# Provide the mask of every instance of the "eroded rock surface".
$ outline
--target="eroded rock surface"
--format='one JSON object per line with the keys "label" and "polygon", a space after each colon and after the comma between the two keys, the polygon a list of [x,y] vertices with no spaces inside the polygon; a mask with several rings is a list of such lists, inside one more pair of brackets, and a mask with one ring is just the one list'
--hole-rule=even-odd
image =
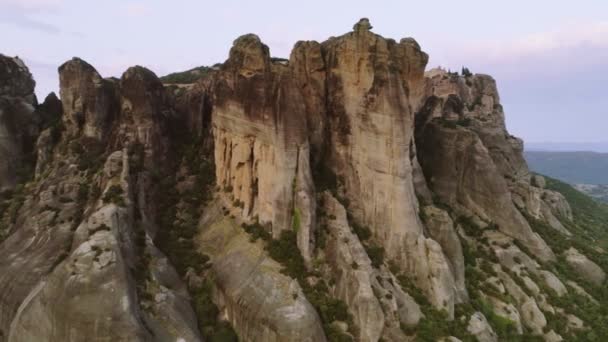
{"label": "eroded rock surface", "polygon": [[217,289],[215,296],[225,317],[233,324],[240,338],[246,341],[325,341],[325,337],[319,317],[304,295],[297,281],[281,273],[281,265],[267,256],[261,244],[250,242],[247,234],[230,219],[221,217],[221,211],[216,202],[208,211],[208,215],[203,218],[204,229],[199,237],[200,248],[211,256]]}
{"label": "eroded rock surface", "polygon": [[[603,305],[605,298],[593,290],[606,281],[602,249],[589,250],[580,245],[578,211],[540,175],[531,174],[523,158],[523,141],[508,134],[496,83],[490,76],[433,69],[424,74],[428,58],[414,38],[392,40],[373,33],[371,22],[363,17],[348,33],[320,42],[296,42],[288,60],[272,57],[268,47],[253,33],[236,38],[225,62],[206,69],[195,83],[163,84],[152,71],[136,65],[118,78],[103,78],[90,64],[76,57],[59,67],[60,99],[53,93],[38,105],[32,76],[19,58],[0,57],[0,341],[197,341],[224,338],[246,341],[355,341],[462,340],[495,341],[533,334],[551,341],[574,340],[598,325],[569,301],[571,294],[589,298],[587,305]],[[560,261],[578,273],[573,283]],[[557,259],[550,246],[565,253]]]}

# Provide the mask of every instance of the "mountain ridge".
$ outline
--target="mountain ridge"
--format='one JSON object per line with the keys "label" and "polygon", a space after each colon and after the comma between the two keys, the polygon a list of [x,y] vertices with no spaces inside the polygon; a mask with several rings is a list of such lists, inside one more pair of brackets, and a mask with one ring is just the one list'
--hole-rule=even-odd
{"label": "mountain ridge", "polygon": [[322,42],[302,41],[296,43],[288,61],[273,59],[267,46],[253,33],[235,39],[227,60],[186,87],[164,83],[152,71],[138,66],[127,69],[120,79],[102,77],[90,64],[76,57],[59,67],[60,99],[51,95],[40,105],[33,96],[33,80],[23,63],[0,55],[7,86],[0,87],[0,129],[7,133],[1,147],[0,189],[0,341],[82,341],[111,339],[117,341],[405,341],[592,340],[608,336],[602,321],[607,306],[604,208],[591,203],[565,184],[530,173],[523,155],[523,141],[508,133],[495,81],[489,75],[451,73],[437,68],[425,72],[428,56],[413,38],[389,39],[373,33],[369,20],[363,18],[348,33]]}

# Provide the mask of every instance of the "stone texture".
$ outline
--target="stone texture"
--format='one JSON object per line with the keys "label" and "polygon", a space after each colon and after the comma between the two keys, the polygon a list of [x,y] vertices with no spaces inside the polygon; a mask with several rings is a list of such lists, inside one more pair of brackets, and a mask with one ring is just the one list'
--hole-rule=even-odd
{"label": "stone texture", "polygon": [[250,243],[248,235],[229,218],[221,218],[221,206],[216,203],[207,210],[202,222],[203,230],[198,238],[199,248],[212,258],[215,284],[217,289],[215,296],[224,316],[233,324],[240,338],[245,341],[325,341],[325,337],[319,317],[314,309],[305,297],[297,281],[282,274],[281,265],[268,257],[260,243]]}
{"label": "stone texture", "polygon": [[[199,340],[200,336],[188,292],[173,268],[146,236],[145,245],[136,245],[133,236],[141,229],[145,235],[154,225],[146,218],[154,216],[153,207],[147,201],[148,195],[134,198],[136,193],[147,193],[143,182],[136,181],[136,170],[131,170],[128,148],[135,141],[140,140],[151,156],[169,153],[162,147],[167,138],[160,107],[163,102],[153,90],[162,90],[155,75],[142,68],[129,69],[121,81],[125,91],[119,94],[120,82],[113,80],[103,80],[92,67],[82,60],[75,59],[60,67],[60,81],[63,105],[51,94],[36,110],[36,126],[43,128],[61,118],[67,130],[63,133],[52,126],[42,132],[37,143],[36,179],[24,188],[24,202],[16,214],[11,233],[0,245],[1,263],[0,289],[0,341],[88,341],[92,340],[151,341]],[[88,196],[84,188],[98,189],[101,197],[111,186],[118,186],[122,191],[120,205],[110,204]],[[148,275],[136,284],[134,273],[144,253],[150,253],[150,261],[145,270]],[[149,301],[142,297],[139,288],[145,288],[155,300]],[[136,201],[139,218],[134,217]]]}
{"label": "stone texture", "polygon": [[508,134],[495,82],[490,76],[480,74],[460,76],[448,73],[441,69],[434,69],[426,73],[426,100],[416,116],[416,143],[420,162],[429,186],[443,202],[460,209],[468,215],[475,214],[488,223],[496,223],[501,231],[518,240],[542,260],[547,261],[556,257],[544,241],[530,227],[528,223],[513,204],[514,200],[522,207],[530,206],[533,216],[539,216],[540,202],[538,195],[541,190],[530,190],[530,173],[523,157],[523,144],[521,140]]}
{"label": "stone texture", "polygon": [[282,230],[290,228],[296,212],[302,218],[298,240],[300,249],[305,259],[310,260],[311,237],[314,226],[315,205],[309,159],[310,151],[307,135],[306,109],[302,95],[297,87],[293,72],[287,66],[271,62],[268,49],[255,35],[245,35],[235,40],[228,59],[217,76],[214,93],[214,104],[212,116],[217,184],[224,189],[231,200],[242,207],[242,216],[247,219],[257,218],[260,222],[271,224],[273,236],[278,237]]}
{"label": "stone texture", "polygon": [[449,263],[454,278],[455,296],[456,303],[462,303],[468,301],[468,296],[465,284],[465,264],[460,241],[453,224],[452,220],[447,212],[436,207],[432,206],[426,206],[421,209],[425,218],[425,226],[428,230],[431,237],[439,243]]}
{"label": "stone texture", "polygon": [[547,323],[546,319],[544,315],[537,305],[534,299],[530,299],[521,305],[521,313],[524,324],[528,327],[533,334],[538,335],[543,335],[543,330]]}
{"label": "stone texture", "polygon": [[34,113],[36,104],[36,98],[34,92],[35,83],[29,70],[19,58],[12,58],[0,54],[0,192],[14,188],[17,182],[21,180],[17,171],[27,166],[27,156],[31,153],[37,133],[37,127]]}
{"label": "stone texture", "polygon": [[116,113],[118,105],[116,91],[116,86],[112,81],[104,80],[94,68],[86,62],[76,57],[59,67],[60,95],[64,111],[64,121],[68,134],[76,135],[82,132],[83,136],[100,139],[106,137],[111,121]]}
{"label": "stone texture", "polygon": [[434,241],[425,237],[417,212],[417,203],[413,186],[412,163],[410,158],[413,135],[414,108],[420,103],[423,92],[423,73],[428,57],[413,39],[403,39],[398,43],[370,32],[367,23],[365,19],[356,26],[356,30],[339,37],[329,39],[321,44],[326,67],[326,82],[329,150],[327,154],[327,162],[340,181],[340,186],[349,203],[348,210],[357,224],[370,227],[374,239],[383,245],[388,257],[396,262],[417,281],[419,286],[426,292],[434,306],[443,307],[444,300],[451,313],[454,300],[451,272],[439,245]]}
{"label": "stone texture", "polygon": [[375,274],[371,262],[358,238],[350,229],[346,216],[346,212],[340,203],[329,194],[325,192],[323,201],[325,209],[328,215],[333,215],[337,219],[330,219],[327,224],[329,232],[329,240],[326,247],[326,258],[331,268],[331,272],[336,281],[335,293],[336,297],[344,300],[348,307],[360,332],[358,338],[362,341],[377,341],[381,336],[385,323],[384,313],[379,301],[374,294],[372,287],[375,278]]}
{"label": "stone texture", "polygon": [[443,125],[439,120],[433,120],[428,122],[421,131],[417,140],[421,163],[430,187],[444,202],[456,207],[464,207],[486,221],[496,223],[500,231],[520,241],[538,257],[542,260],[553,260],[555,256],[547,244],[531,229],[529,224],[513,204],[510,191],[504,178],[499,173],[488,151],[476,133],[464,127],[458,126],[452,127]]}
{"label": "stone texture", "polygon": [[[178,242],[210,256],[212,263],[186,269],[184,278],[192,289],[212,281],[212,296],[222,319],[229,321],[242,341],[325,341],[328,325],[360,341],[406,341],[406,333],[423,319],[422,309],[395,278],[395,269],[421,289],[430,304],[454,317],[454,304],[467,302],[464,252],[488,252],[493,275],[480,284],[495,287],[509,301],[480,293],[497,315],[513,320],[519,332],[527,331],[551,341],[563,339],[548,327],[546,313],[567,315],[533,279],[540,279],[561,297],[569,291],[558,277],[542,268],[556,256],[525,219],[532,215],[568,237],[572,210],[562,194],[546,189],[544,177],[531,174],[523,158],[523,142],[507,132],[495,80],[483,74],[459,76],[438,69],[423,73],[429,58],[412,37],[396,41],[374,34],[369,19],[362,18],[349,33],[322,42],[302,41],[295,44],[289,60],[271,58],[269,49],[253,33],[236,38],[226,63],[212,68],[194,84],[164,86],[152,71],[136,65],[117,78],[105,79],[89,64],[76,57],[59,68],[61,101],[53,93],[38,105],[31,75],[20,59],[0,57],[0,202],[21,181],[9,215],[0,216],[0,341],[201,341],[187,285],[155,244],[166,226],[159,208],[173,192],[157,194],[163,171],[176,169],[177,194],[198,194],[213,201],[198,209],[203,215],[195,242],[184,238]],[[284,230],[297,230],[297,244],[310,273],[309,284],[325,277],[330,295],[345,303],[353,322],[322,322],[297,281],[281,273],[282,266],[269,258],[260,241],[254,242],[237,224],[258,222],[277,239]],[[605,272],[573,248],[565,253],[566,259],[581,276],[599,286],[605,282]],[[215,164],[215,187],[208,190],[183,162],[195,155]],[[485,317],[478,311],[468,320],[468,331],[480,341],[499,340]],[[382,265],[373,265],[366,251],[370,243],[384,248],[386,256]],[[198,213],[181,211],[187,197],[178,201],[178,223]],[[587,323],[569,314],[569,329],[584,329]],[[370,227],[370,238],[360,242],[353,228]],[[470,232],[459,219],[468,218],[483,232]],[[579,285],[567,280],[570,290],[589,296]],[[135,165],[133,152],[141,148],[143,160]],[[111,200],[102,198],[117,188],[123,191]],[[189,141],[198,141],[202,147],[188,151]],[[323,249],[316,245],[316,237],[327,237]]]}
{"label": "stone texture", "polygon": [[467,331],[476,337],[477,341],[482,342],[497,342],[497,336],[487,321],[484,315],[480,312],[475,312],[471,317],[468,324]]}
{"label": "stone texture", "polygon": [[601,286],[606,278],[606,273],[599,266],[582,254],[576,249],[572,247],[565,252],[566,261],[572,268],[576,272],[582,277],[586,280],[597,286]]}
{"label": "stone texture", "polygon": [[540,274],[544,280],[546,285],[554,291],[558,296],[562,296],[568,293],[567,289],[564,285],[559,279],[559,278],[549,271],[542,270],[541,269]]}

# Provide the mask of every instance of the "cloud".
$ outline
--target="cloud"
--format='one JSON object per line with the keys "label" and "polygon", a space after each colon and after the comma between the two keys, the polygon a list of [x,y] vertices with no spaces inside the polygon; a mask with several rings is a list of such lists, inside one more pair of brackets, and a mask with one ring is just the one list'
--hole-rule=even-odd
{"label": "cloud", "polygon": [[431,55],[431,62],[429,67],[433,67],[437,64],[459,70],[462,65],[469,66],[473,72],[489,73],[503,78],[520,79],[531,77],[539,77],[550,78],[563,77],[565,73],[574,74],[594,69],[608,67],[608,21],[582,23],[570,23],[551,30],[529,34],[509,39],[488,40],[467,42],[457,44],[444,42],[429,51]]}
{"label": "cloud", "polygon": [[544,55],[558,50],[582,48],[608,48],[608,20],[607,22],[585,23],[573,23],[555,30],[527,35],[509,42],[486,42],[481,44],[473,49],[483,53],[488,57],[497,60],[510,60],[537,55]]}
{"label": "cloud", "polygon": [[2,22],[8,24],[21,28],[52,34],[58,34],[62,30],[57,26],[35,18],[34,15],[42,13],[50,13],[58,11],[63,7],[65,0],[0,0],[0,18]]}
{"label": "cloud", "polygon": [[67,1],[63,0],[0,0],[0,8],[9,8],[25,10],[32,11],[45,11],[54,10],[60,8]]}
{"label": "cloud", "polygon": [[43,21],[37,20],[32,18],[26,14],[13,10],[5,10],[0,13],[0,19],[5,23],[13,25],[20,28],[29,29],[47,33],[52,34],[57,34],[61,32],[60,28],[52,24],[47,23]]}
{"label": "cloud", "polygon": [[148,15],[151,13],[151,8],[145,4],[143,3],[135,2],[131,2],[133,3],[128,3],[122,6],[122,11],[124,15],[131,17],[140,17]]}

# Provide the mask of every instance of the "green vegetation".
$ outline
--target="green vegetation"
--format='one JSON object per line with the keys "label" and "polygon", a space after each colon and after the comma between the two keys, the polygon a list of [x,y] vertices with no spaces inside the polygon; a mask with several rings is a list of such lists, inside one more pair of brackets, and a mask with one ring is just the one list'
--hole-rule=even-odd
{"label": "green vegetation", "polygon": [[594,303],[587,298],[577,294],[572,288],[567,295],[560,297],[552,290],[546,287],[544,283],[532,274],[528,275],[549,295],[551,303],[582,319],[589,326],[590,330],[574,331],[567,331],[564,317],[545,312],[549,327],[553,329],[567,340],[586,341],[601,341],[608,340],[608,326],[604,323],[608,321],[608,287],[606,281],[601,287],[590,283],[579,275],[566,261],[562,253],[571,247],[574,247],[608,272],[608,256],[605,252],[599,251],[596,246],[605,250],[608,246],[608,205],[602,204],[579,192],[569,185],[555,179],[546,177],[547,188],[561,193],[569,203],[572,209],[574,220],[561,219],[562,224],[572,233],[572,237],[567,237],[544,223],[524,214],[534,230],[545,240],[558,256],[557,261],[545,265],[564,282],[569,279],[574,281],[582,287],[597,300],[599,304]]}
{"label": "green vegetation", "polygon": [[210,281],[206,279],[203,284],[192,291],[194,309],[197,314],[198,324],[203,335],[209,340],[215,342],[237,342],[238,338],[231,325],[227,322],[218,320],[219,310],[212,300],[212,293],[213,287]]}
{"label": "green vegetation", "polygon": [[327,190],[329,191],[336,197],[337,193],[338,183],[338,178],[331,168],[325,163],[319,163],[312,171],[313,180],[317,191],[320,193]]}
{"label": "green vegetation", "polygon": [[[465,342],[474,341],[476,340],[467,332],[468,318],[472,314],[473,310],[463,305],[457,305],[455,308],[455,319],[449,322],[447,312],[438,310],[431,305],[423,291],[415,285],[409,277],[402,273],[395,263],[389,261],[389,268],[397,277],[399,283],[404,290],[413,297],[415,301],[419,304],[424,316],[420,321],[417,326],[410,327],[403,325],[401,327],[404,333],[410,336],[415,335],[417,341],[436,341],[443,337],[452,336],[458,337]],[[464,320],[459,318],[466,315]]]}
{"label": "green vegetation", "polygon": [[261,238],[262,240],[266,241],[270,241],[272,238],[271,234],[260,224],[257,221],[252,224],[243,223],[242,226],[245,231],[249,234],[250,234],[250,239],[253,243],[254,242]]}
{"label": "green vegetation", "polygon": [[[164,172],[156,170],[148,170],[149,178],[158,184],[156,195],[158,210],[158,216],[159,230],[155,238],[155,244],[169,259],[176,269],[180,276],[185,277],[188,271],[193,270],[196,274],[200,275],[210,267],[208,256],[199,252],[194,243],[194,238],[198,231],[198,223],[201,214],[200,209],[212,196],[212,188],[215,182],[215,169],[213,163],[203,157],[203,143],[199,138],[191,141],[183,140],[177,148],[178,161]],[[219,310],[212,300],[212,287],[210,279],[206,278],[201,285],[190,289],[193,307],[197,316],[199,327],[205,340],[221,342],[238,341],[237,336],[229,323],[218,319]],[[181,166],[185,166],[189,174],[195,176],[194,186],[181,192],[177,190],[178,177],[176,175]]]}
{"label": "green vegetation", "polygon": [[385,251],[383,247],[378,246],[370,244],[364,244],[364,248],[365,248],[367,253],[371,260],[373,266],[377,268],[381,266],[383,264],[384,260]]}
{"label": "green vegetation", "polygon": [[185,71],[172,73],[159,78],[163,83],[186,84],[190,84],[195,82],[199,79],[205,76],[210,72],[211,68],[205,66],[201,66]]}
{"label": "green vegetation", "polygon": [[463,66],[461,71],[462,75],[466,78],[473,76],[473,75],[468,68],[467,68]]}
{"label": "green vegetation", "polygon": [[116,185],[111,185],[105,193],[103,197],[103,202],[106,203],[113,203],[119,206],[125,206],[125,203],[123,195],[123,191],[122,186],[114,184]]}
{"label": "green vegetation", "polygon": [[93,138],[86,137],[82,137],[69,142],[69,150],[77,157],[78,169],[82,171],[90,170],[94,172],[100,169],[106,159],[105,146],[101,141]]}
{"label": "green vegetation", "polygon": [[442,125],[442,126],[448,128],[455,129],[460,126],[461,127],[469,127],[472,123],[472,119],[468,118],[464,118],[464,117],[457,120],[449,119],[448,119],[444,117],[439,117],[441,118],[436,118],[432,120],[438,122]]}
{"label": "green vegetation", "polygon": [[283,273],[295,279],[301,280],[305,283],[305,279],[301,276],[308,273],[307,272],[306,266],[297,246],[297,234],[292,230],[285,230],[282,231],[279,239],[273,239],[269,240],[266,246],[266,251],[268,252],[269,256],[283,265],[282,273]]}
{"label": "green vegetation", "polygon": [[331,323],[335,321],[343,321],[349,323],[349,328],[353,328],[353,323],[351,315],[348,312],[346,304],[342,301],[332,297],[329,293],[329,289],[324,279],[319,279],[317,283],[312,287],[306,278],[315,274],[308,271],[297,246],[297,232],[294,230],[286,230],[282,231],[278,239],[272,239],[271,235],[258,223],[244,224],[242,226],[245,231],[251,235],[251,240],[254,241],[261,239],[265,242],[265,249],[268,253],[270,257],[282,265],[282,273],[298,281],[306,297],[319,314],[327,337],[329,342],[346,342],[351,341],[351,338],[332,326]]}
{"label": "green vegetation", "polygon": [[3,192],[0,196],[0,243],[8,236],[9,227],[17,222],[19,212],[26,199],[25,194],[25,186],[22,184],[18,184],[14,189]]}
{"label": "green vegetation", "polygon": [[298,208],[296,206],[293,211],[293,216],[292,227],[295,232],[298,232],[301,226],[301,214]]}

